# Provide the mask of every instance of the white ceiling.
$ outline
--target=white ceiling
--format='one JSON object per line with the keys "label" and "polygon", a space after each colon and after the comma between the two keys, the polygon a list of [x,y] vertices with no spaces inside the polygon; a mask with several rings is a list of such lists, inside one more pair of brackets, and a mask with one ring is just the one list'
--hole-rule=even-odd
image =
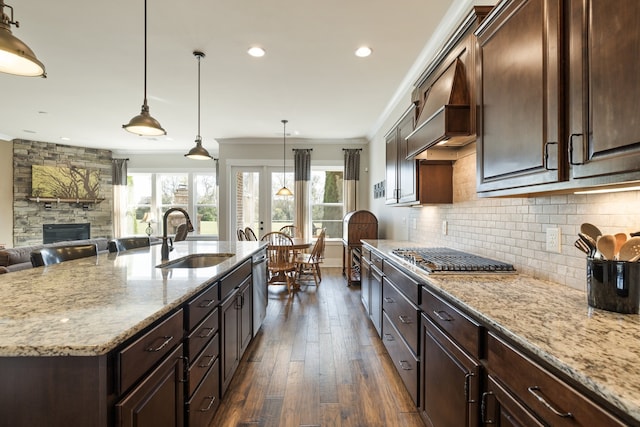
{"label": "white ceiling", "polygon": [[[371,137],[398,101],[475,2],[471,0],[190,0],[178,1],[148,0],[148,67],[147,90],[150,112],[167,131],[167,136],[152,139],[131,135],[121,127],[140,112],[143,99],[144,0],[89,1],[85,0],[6,0],[14,9],[14,18],[20,22],[20,28],[12,27],[13,34],[29,45],[46,67],[48,79],[0,75],[3,101],[0,106],[0,138],[11,140],[17,138],[130,152],[185,152],[193,146],[197,130],[197,61],[191,52],[201,49],[206,56],[201,63],[201,132],[204,146],[214,155],[218,150],[216,139],[241,138],[281,138],[281,119],[288,119],[287,132],[298,138],[328,139]],[[263,58],[251,58],[246,52],[251,45],[260,45],[268,52]],[[374,53],[368,58],[357,58],[353,52],[361,45],[369,45]]]}

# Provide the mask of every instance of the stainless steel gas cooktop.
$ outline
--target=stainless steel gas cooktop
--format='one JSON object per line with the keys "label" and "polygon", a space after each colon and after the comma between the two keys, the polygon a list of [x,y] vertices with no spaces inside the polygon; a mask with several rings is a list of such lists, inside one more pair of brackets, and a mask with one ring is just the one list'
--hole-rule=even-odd
{"label": "stainless steel gas cooktop", "polygon": [[426,271],[432,273],[515,273],[515,268],[510,264],[459,251],[447,248],[438,247],[425,248],[421,247],[403,248],[394,249],[392,253]]}

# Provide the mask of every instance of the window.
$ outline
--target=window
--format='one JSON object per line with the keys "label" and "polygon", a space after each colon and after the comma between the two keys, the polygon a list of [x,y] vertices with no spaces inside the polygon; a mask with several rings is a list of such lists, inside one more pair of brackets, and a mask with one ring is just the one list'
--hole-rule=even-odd
{"label": "window", "polygon": [[[139,235],[150,234],[147,230],[150,225],[150,233],[157,236],[162,234],[162,219],[165,212],[171,207],[181,207],[188,212],[194,227],[194,234],[204,236],[218,236],[218,189],[214,173],[128,173],[127,190],[128,194],[126,212],[126,226],[125,235]],[[182,213],[176,212],[169,215],[167,225],[169,235],[174,234],[178,225],[184,221]]]}
{"label": "window", "polygon": [[321,228],[326,228],[326,238],[342,238],[342,224],[344,215],[343,182],[343,167],[326,167],[312,166],[311,171],[311,181],[310,185],[312,234],[316,236]]}

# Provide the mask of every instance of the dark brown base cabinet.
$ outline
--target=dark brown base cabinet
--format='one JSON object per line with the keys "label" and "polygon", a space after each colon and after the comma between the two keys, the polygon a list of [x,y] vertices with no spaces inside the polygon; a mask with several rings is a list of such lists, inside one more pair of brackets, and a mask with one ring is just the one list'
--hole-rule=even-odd
{"label": "dark brown base cabinet", "polygon": [[163,427],[182,427],[184,423],[183,388],[184,377],[183,360],[183,348],[180,344],[163,362],[148,375],[129,393],[116,405],[116,413],[117,425],[123,427],[144,427],[148,426]]}
{"label": "dark brown base cabinet", "polygon": [[481,365],[441,331],[427,316],[422,314],[422,347],[420,409],[423,418],[429,427],[449,426],[474,427],[479,426],[480,414],[481,382]]}

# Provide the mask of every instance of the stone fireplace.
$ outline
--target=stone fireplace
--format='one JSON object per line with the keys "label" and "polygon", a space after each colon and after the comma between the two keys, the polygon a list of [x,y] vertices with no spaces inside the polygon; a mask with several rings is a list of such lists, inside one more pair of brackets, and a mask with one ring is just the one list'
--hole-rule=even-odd
{"label": "stone fireplace", "polygon": [[[112,152],[107,150],[62,145],[43,142],[23,140],[14,140],[13,155],[14,176],[13,189],[13,247],[42,244],[44,240],[44,225],[65,225],[90,224],[90,238],[104,237],[108,238],[112,237],[112,202],[113,198],[112,179]],[[31,168],[33,164],[68,167],[72,166],[99,171],[100,197],[105,199],[99,203],[51,202],[33,201],[28,199],[31,195]]]}

